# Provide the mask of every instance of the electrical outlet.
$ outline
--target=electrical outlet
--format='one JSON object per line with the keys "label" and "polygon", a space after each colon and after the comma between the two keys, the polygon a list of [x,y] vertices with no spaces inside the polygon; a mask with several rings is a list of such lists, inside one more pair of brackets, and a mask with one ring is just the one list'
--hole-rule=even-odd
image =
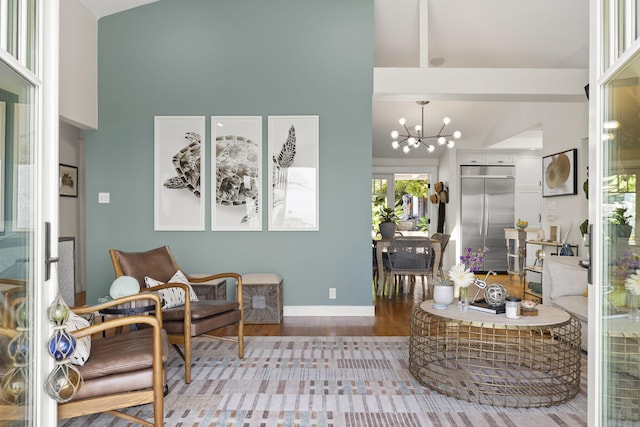
{"label": "electrical outlet", "polygon": [[336,288],[330,288],[329,291],[329,299],[336,299]]}

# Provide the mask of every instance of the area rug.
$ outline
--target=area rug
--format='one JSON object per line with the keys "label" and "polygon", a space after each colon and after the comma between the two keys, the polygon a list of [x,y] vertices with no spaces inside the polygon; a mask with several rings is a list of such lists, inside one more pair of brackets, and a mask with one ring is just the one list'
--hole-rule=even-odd
{"label": "area rug", "polygon": [[[546,426],[587,426],[587,358],[582,356],[581,389],[574,399],[564,404],[548,408],[524,409],[495,407],[471,403],[444,396],[420,385],[408,371],[408,337],[245,337],[245,359],[238,359],[236,346],[231,343],[205,338],[195,338],[192,382],[187,386],[183,380],[183,362],[172,349],[168,373],[169,393],[165,400],[165,426],[286,427],[296,426],[341,427],[372,426],[376,427],[479,426],[537,427]],[[134,424],[106,415],[80,417],[60,424],[68,427],[85,426],[128,426]],[[152,418],[151,405],[145,405],[127,410],[132,414]]]}

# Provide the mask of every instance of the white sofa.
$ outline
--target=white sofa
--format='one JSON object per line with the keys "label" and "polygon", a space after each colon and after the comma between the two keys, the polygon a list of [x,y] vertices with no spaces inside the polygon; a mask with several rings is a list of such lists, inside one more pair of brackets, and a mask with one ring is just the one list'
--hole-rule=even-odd
{"label": "white sofa", "polygon": [[543,296],[543,304],[559,308],[568,312],[576,316],[580,322],[581,326],[581,346],[582,350],[587,351],[588,343],[588,298],[585,294],[588,286],[587,279],[587,269],[577,265],[581,257],[569,256],[551,256],[545,258],[543,266],[542,280]]}

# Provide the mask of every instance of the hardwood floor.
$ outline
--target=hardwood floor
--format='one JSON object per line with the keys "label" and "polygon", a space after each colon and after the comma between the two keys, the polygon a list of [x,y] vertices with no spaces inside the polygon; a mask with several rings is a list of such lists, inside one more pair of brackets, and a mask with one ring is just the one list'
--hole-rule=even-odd
{"label": "hardwood floor", "polygon": [[[385,297],[375,299],[375,317],[285,317],[280,324],[245,324],[245,336],[408,336],[411,307],[423,301],[422,288],[419,278],[417,284],[410,293],[395,295],[390,299]],[[510,281],[507,275],[498,275],[489,277],[488,283],[499,283],[506,287],[509,295],[522,297],[523,285],[519,283],[518,278],[514,277]],[[235,328],[228,327],[216,331],[216,335],[225,336],[232,336],[237,334]],[[77,295],[77,303],[81,304],[84,300],[84,293]]]}
{"label": "hardwood floor", "polygon": [[[280,324],[256,325],[251,324],[245,325],[245,335],[250,336],[408,336],[411,307],[423,301],[422,287],[418,278],[417,286],[413,286],[412,293],[395,295],[390,299],[386,297],[375,299],[375,317],[285,317]],[[519,283],[518,278],[513,276],[511,281],[507,275],[490,276],[488,283],[499,283],[506,287],[509,295],[522,297],[523,285]],[[219,335],[232,335],[236,332],[230,328],[218,331]]]}

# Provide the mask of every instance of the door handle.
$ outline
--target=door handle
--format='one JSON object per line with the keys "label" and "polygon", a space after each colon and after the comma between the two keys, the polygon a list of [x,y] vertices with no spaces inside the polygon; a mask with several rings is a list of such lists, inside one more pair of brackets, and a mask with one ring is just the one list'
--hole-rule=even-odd
{"label": "door handle", "polygon": [[484,221],[485,221],[484,217],[485,209],[485,196],[481,194],[481,208],[480,210],[481,216],[479,224],[479,235],[482,236],[483,234]]}
{"label": "door handle", "polygon": [[490,218],[489,203],[490,205],[489,199],[489,195],[484,194],[486,195],[484,196],[486,200],[485,204],[484,221],[484,236],[488,236],[488,231]]}
{"label": "door handle", "polygon": [[45,281],[48,281],[50,278],[51,268],[51,264],[59,262],[59,257],[51,257],[51,225],[49,222],[45,222]]}

